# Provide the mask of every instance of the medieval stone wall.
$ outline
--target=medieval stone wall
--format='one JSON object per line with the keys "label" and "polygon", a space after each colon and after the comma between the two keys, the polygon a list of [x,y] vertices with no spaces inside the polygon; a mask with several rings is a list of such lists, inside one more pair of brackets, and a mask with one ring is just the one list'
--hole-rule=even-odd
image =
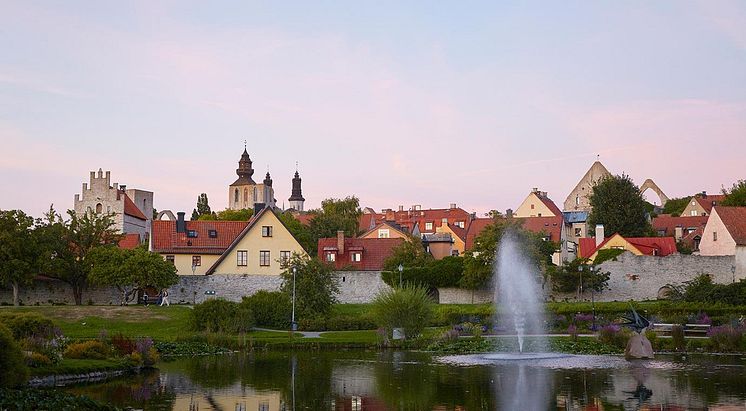
{"label": "medieval stone wall", "polygon": [[492,290],[473,290],[475,291],[459,288],[438,288],[438,302],[441,304],[473,304],[489,303],[493,301],[493,296],[494,294]]}

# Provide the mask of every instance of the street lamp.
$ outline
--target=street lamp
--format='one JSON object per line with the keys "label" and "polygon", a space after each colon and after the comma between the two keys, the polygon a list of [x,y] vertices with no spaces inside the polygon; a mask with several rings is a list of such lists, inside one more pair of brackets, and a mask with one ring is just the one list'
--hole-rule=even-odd
{"label": "street lamp", "polygon": [[293,277],[293,281],[292,304],[292,308],[291,327],[292,331],[296,331],[297,329],[297,325],[295,321],[295,310],[296,288],[296,275],[297,267],[293,266],[292,269]]}
{"label": "street lamp", "polygon": [[402,288],[402,273],[404,268],[402,264],[400,264],[398,265],[398,269],[400,276],[400,288]]}
{"label": "street lamp", "polygon": [[[595,301],[594,296],[595,286],[592,286],[591,289],[592,306],[593,320],[592,327],[592,331],[596,331],[597,326],[596,325]],[[594,266],[590,264],[589,269],[591,274],[593,274],[594,270]]]}
{"label": "street lamp", "polygon": [[735,276],[736,266],[734,265],[733,264],[731,268],[732,274],[732,282],[735,283]]}

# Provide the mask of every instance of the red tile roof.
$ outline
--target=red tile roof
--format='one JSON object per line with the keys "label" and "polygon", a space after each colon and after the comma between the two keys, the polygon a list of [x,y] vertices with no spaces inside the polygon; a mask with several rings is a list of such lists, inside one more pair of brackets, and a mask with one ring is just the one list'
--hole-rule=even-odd
{"label": "red tile roof", "polygon": [[133,249],[140,245],[140,237],[138,233],[128,233],[118,242],[118,247],[122,249]]}
{"label": "red tile roof", "polygon": [[696,201],[701,205],[708,214],[711,214],[712,208],[720,203],[724,200],[726,196],[721,194],[722,195],[708,195],[710,194],[704,196],[700,195],[695,196]]}
{"label": "red tile roof", "polygon": [[689,231],[695,230],[699,227],[706,225],[709,216],[688,216],[674,217],[667,215],[661,215],[652,219],[652,225],[655,231],[660,233],[664,236],[674,236],[676,227],[682,227],[685,235]]}
{"label": "red tile roof", "polygon": [[[390,221],[399,225],[411,233],[416,223],[419,223],[419,228],[422,233],[434,233],[437,227],[441,227],[445,218],[448,224],[455,225],[456,222],[463,221],[466,228],[472,218],[471,214],[462,209],[458,208],[413,210],[401,211],[389,211],[385,213],[367,214],[361,215],[359,222],[359,229],[362,231],[367,231],[373,226],[383,221]],[[425,223],[432,222],[432,229],[427,230]]]}
{"label": "red tile roof", "polygon": [[547,208],[549,208],[552,213],[556,216],[563,216],[562,212],[554,202],[546,196],[542,194],[538,193],[535,193],[537,196]]}
{"label": "red tile roof", "polygon": [[730,207],[716,206],[714,209],[720,218],[737,245],[746,245],[746,207]]}
{"label": "red tile roof", "polygon": [[[367,271],[378,271],[382,270],[385,259],[389,257],[395,247],[403,243],[404,239],[398,238],[378,239],[380,238],[344,238],[344,253],[340,254],[338,248],[337,238],[322,238],[318,240],[318,256],[322,261],[326,261],[325,252],[337,252],[336,260],[333,264],[337,270],[348,269]],[[353,262],[350,255],[351,251],[362,251],[362,257],[360,262]]]}
{"label": "red tile roof", "polygon": [[302,224],[306,226],[309,226],[311,221],[315,216],[315,214],[309,213],[299,213],[297,214],[293,214],[294,218],[295,218]]}
{"label": "red tile roof", "polygon": [[[641,252],[646,255],[666,256],[677,252],[676,243],[674,237],[628,237],[630,238],[621,237]],[[605,244],[619,234],[615,234],[607,238],[597,247],[595,245],[595,238],[583,238],[579,239],[578,252],[579,257],[584,258],[590,258],[598,249],[602,249]]]}
{"label": "red tile roof", "polygon": [[[561,240],[561,234],[564,227],[564,221],[562,213],[557,216],[551,217],[535,217],[515,218],[515,220],[520,221],[523,229],[536,233],[543,233],[549,235],[549,240],[559,243]],[[477,218],[472,220],[467,228],[466,233],[465,250],[471,249],[474,245],[474,240],[481,232],[487,226],[495,222],[493,218]]]}
{"label": "red tile roof", "polygon": [[129,197],[128,195],[124,194],[124,214],[143,220],[147,220],[146,216],[140,210]]}
{"label": "red tile roof", "polygon": [[[222,254],[248,224],[248,221],[185,221],[186,231],[195,230],[198,236],[194,238],[188,238],[186,233],[176,233],[176,221],[155,220],[152,224],[152,233],[153,251],[160,253],[183,254]],[[214,230],[218,233],[216,238],[209,238],[209,230]]]}
{"label": "red tile roof", "polygon": [[492,224],[496,221],[491,218],[474,218],[469,224],[466,231],[465,250],[469,250],[473,248],[475,239],[481,232],[484,228],[491,224]]}

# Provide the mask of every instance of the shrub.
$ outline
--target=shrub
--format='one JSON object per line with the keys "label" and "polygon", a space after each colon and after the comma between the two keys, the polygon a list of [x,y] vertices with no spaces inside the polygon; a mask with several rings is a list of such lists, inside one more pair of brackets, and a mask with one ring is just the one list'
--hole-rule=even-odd
{"label": "shrub", "polygon": [[6,387],[11,388],[24,384],[28,377],[28,370],[24,362],[23,354],[20,348],[13,338],[11,331],[1,323],[0,326],[0,388]]}
{"label": "shrub", "polygon": [[104,359],[108,357],[110,353],[109,347],[100,341],[93,340],[87,341],[70,344],[64,352],[63,356],[66,358],[79,359]]}
{"label": "shrub", "polygon": [[260,326],[282,329],[289,328],[292,310],[292,305],[290,297],[286,294],[281,292],[271,292],[262,290],[249,297],[244,297],[240,305],[247,308],[253,313],[254,317],[255,323]]}
{"label": "shrub", "polygon": [[130,338],[125,336],[120,333],[111,337],[110,343],[118,355],[125,356],[130,354],[136,350],[136,344],[134,340]]}
{"label": "shrub", "polygon": [[396,328],[403,328],[406,338],[413,338],[419,335],[431,319],[433,312],[433,303],[424,287],[420,287],[407,285],[402,288],[387,290],[377,295],[372,304],[371,310],[376,321],[389,332]]}
{"label": "shrub", "polygon": [[603,343],[609,345],[622,349],[626,348],[627,342],[629,338],[629,332],[623,329],[618,325],[614,324],[610,324],[600,328],[598,336],[598,340]]}
{"label": "shrub", "polygon": [[51,320],[35,313],[4,313],[0,315],[0,322],[5,324],[12,333],[15,339],[18,340],[36,335],[47,334],[54,329],[54,325]]}
{"label": "shrub", "polygon": [[250,330],[254,325],[254,319],[252,313],[248,307],[222,299],[212,299],[196,305],[192,311],[192,325],[195,330],[202,331],[232,333],[244,332]]}
{"label": "shrub", "polygon": [[137,340],[134,354],[137,354],[142,362],[142,365],[149,367],[154,365],[159,359],[159,355],[154,345],[153,340],[149,337],[148,337]]}
{"label": "shrub", "polygon": [[725,352],[731,352],[740,350],[744,332],[743,327],[735,327],[728,325],[723,326],[711,327],[707,334],[710,339],[710,344],[716,351]]}
{"label": "shrub", "polygon": [[48,366],[52,364],[52,362],[49,357],[43,354],[35,352],[33,352],[26,357],[26,363],[28,367],[36,368]]}

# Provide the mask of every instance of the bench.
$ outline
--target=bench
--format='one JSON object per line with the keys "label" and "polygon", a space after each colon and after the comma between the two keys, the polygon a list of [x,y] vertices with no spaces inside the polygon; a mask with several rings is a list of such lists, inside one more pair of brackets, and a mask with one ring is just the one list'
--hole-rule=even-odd
{"label": "bench", "polygon": [[654,331],[658,333],[665,333],[670,335],[672,330],[674,326],[679,326],[683,327],[684,335],[697,336],[706,336],[708,332],[711,327],[709,324],[664,324],[656,323],[650,325],[650,330]]}

